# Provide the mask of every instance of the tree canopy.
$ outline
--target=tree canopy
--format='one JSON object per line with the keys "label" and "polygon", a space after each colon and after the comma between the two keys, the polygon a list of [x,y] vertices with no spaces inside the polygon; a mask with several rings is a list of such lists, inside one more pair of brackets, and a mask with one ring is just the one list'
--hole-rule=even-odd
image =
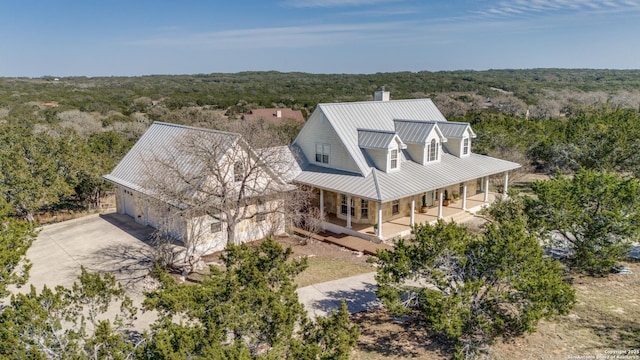
{"label": "tree canopy", "polygon": [[393,251],[382,251],[378,253],[380,266],[376,278],[379,284],[378,295],[393,313],[410,315],[429,330],[450,342],[456,350],[455,357],[461,358],[475,355],[499,336],[511,337],[535,330],[539,319],[567,313],[575,301],[574,290],[562,279],[562,269],[556,261],[544,257],[538,240],[526,231],[526,227],[522,218],[491,223],[484,234],[476,235],[461,225],[440,221],[433,226],[427,224],[415,226],[412,239],[399,241]]}
{"label": "tree canopy", "polygon": [[611,271],[612,266],[628,254],[632,241],[637,241],[640,228],[640,183],[636,177],[627,177],[614,173],[580,170],[571,177],[559,175],[550,180],[534,182],[531,186],[536,197],[528,199],[527,211],[532,227],[540,236],[548,239],[552,246],[566,248],[568,264],[574,269],[592,274],[604,274]]}

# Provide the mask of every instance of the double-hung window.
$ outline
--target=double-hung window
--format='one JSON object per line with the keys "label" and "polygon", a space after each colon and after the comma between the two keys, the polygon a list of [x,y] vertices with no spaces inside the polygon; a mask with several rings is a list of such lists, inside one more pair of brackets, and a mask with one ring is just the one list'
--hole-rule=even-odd
{"label": "double-hung window", "polygon": [[392,205],[392,214],[395,215],[399,214],[399,200],[393,200]]}
{"label": "double-hung window", "polygon": [[329,164],[330,150],[330,145],[328,144],[322,144],[318,143],[316,144],[316,148],[315,161],[318,163]]}
{"label": "double-hung window", "polygon": [[347,209],[347,196],[343,194],[342,196],[341,194],[341,214],[346,215],[348,210]]}
{"label": "double-hung window", "polygon": [[361,205],[360,209],[361,211],[360,218],[363,219],[368,219],[368,200],[361,199]]}
{"label": "double-hung window", "polygon": [[390,169],[397,169],[398,167],[398,150],[396,149],[392,149],[390,155]]}
{"label": "double-hung window", "polygon": [[464,138],[463,141],[463,155],[467,155],[469,152],[469,140],[468,138]]}

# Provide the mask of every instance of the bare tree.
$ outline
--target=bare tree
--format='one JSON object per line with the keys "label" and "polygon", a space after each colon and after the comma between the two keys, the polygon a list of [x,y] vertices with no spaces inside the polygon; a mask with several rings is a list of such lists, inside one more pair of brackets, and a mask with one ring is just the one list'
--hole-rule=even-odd
{"label": "bare tree", "polygon": [[298,209],[308,202],[309,195],[287,182],[295,176],[296,163],[287,146],[272,146],[279,142],[279,134],[271,132],[265,127],[252,124],[237,124],[244,134],[179,126],[170,139],[166,139],[164,146],[154,149],[143,163],[147,164],[145,186],[154,199],[149,211],[154,219],[162,219],[155,226],[165,235],[182,239],[186,248],[185,260],[192,262],[204,254],[224,249],[228,243],[236,244],[284,232],[286,224],[299,214]]}

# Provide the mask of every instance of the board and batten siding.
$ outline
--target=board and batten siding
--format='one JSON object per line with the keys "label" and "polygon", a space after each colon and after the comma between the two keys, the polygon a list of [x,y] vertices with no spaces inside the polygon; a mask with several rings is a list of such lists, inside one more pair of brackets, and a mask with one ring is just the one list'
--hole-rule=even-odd
{"label": "board and batten siding", "polygon": [[[296,143],[302,150],[310,164],[332,168],[352,172],[360,172],[356,164],[344,147],[340,139],[322,112],[317,109],[309,119],[302,131],[297,138]],[[330,145],[330,151],[329,164],[323,164],[315,161],[316,147],[317,143]]]}

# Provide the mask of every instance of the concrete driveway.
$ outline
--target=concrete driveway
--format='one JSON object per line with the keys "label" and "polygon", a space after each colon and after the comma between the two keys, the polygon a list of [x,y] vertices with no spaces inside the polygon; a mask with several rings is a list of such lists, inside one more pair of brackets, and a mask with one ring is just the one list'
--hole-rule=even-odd
{"label": "concrete driveway", "polygon": [[142,293],[141,284],[149,270],[151,263],[151,249],[145,242],[154,229],[135,223],[130,217],[114,213],[89,216],[42,227],[37,239],[26,254],[33,264],[30,272],[29,283],[35,285],[40,290],[45,284],[51,288],[60,285],[67,287],[73,284],[79,274],[81,265],[91,272],[111,272],[126,287],[129,292]]}
{"label": "concrete driveway", "polygon": [[[16,291],[27,293],[33,284],[39,292],[45,284],[50,288],[60,285],[70,287],[77,279],[83,265],[89,272],[112,273],[125,288],[137,307],[141,306],[146,288],[150,281],[147,275],[152,264],[151,247],[145,243],[153,229],[136,223],[131,217],[114,213],[89,216],[42,227],[37,238],[26,254],[32,264],[27,285]],[[139,330],[147,329],[157,316],[154,312],[138,313],[138,317],[133,326]],[[112,318],[116,309],[110,309],[106,316]]]}
{"label": "concrete driveway", "polygon": [[322,283],[316,284],[297,289],[299,300],[305,307],[311,317],[322,316],[326,316],[331,312],[339,309],[342,299],[344,299],[350,313],[355,313],[382,306],[375,292],[377,285],[373,276],[377,273],[373,272],[350,277]]}

